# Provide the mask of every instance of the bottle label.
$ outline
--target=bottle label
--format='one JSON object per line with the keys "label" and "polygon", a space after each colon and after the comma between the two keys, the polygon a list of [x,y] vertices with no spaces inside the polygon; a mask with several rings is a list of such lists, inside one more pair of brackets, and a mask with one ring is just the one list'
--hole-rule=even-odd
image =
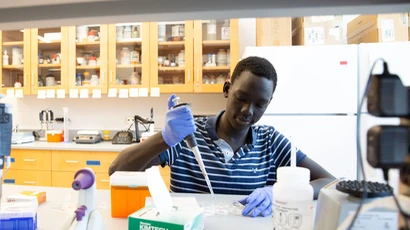
{"label": "bottle label", "polygon": [[222,40],[229,40],[230,38],[230,28],[228,27],[222,27],[221,32],[221,36]]}
{"label": "bottle label", "polygon": [[313,205],[313,201],[282,201],[279,199],[274,199],[273,204],[273,230],[291,229],[306,230],[311,230],[313,227],[312,219]]}
{"label": "bottle label", "polygon": [[208,24],[207,27],[207,33],[210,34],[216,34],[216,25],[210,24]]}

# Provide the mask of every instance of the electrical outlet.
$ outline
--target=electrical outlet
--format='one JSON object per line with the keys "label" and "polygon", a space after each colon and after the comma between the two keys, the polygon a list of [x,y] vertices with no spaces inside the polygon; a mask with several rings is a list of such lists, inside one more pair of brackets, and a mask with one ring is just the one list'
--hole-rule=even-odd
{"label": "electrical outlet", "polygon": [[126,116],[125,119],[125,123],[128,124],[132,124],[134,121],[134,116]]}

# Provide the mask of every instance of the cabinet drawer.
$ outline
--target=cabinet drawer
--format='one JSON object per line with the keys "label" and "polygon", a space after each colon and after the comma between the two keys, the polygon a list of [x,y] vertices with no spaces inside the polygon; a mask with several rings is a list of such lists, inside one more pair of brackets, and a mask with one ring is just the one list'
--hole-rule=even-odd
{"label": "cabinet drawer", "polygon": [[111,163],[115,159],[118,154],[117,152],[88,152],[83,155],[83,159],[85,162],[86,167],[92,168],[95,173],[105,173],[108,177],[108,170]]}
{"label": "cabinet drawer", "polygon": [[52,156],[52,171],[64,171],[75,172],[82,168],[87,167],[91,168],[95,173],[99,172],[108,174],[109,166],[118,154],[119,153],[113,152],[93,152],[71,151],[53,151]]}
{"label": "cabinet drawer", "polygon": [[97,189],[101,189],[108,190],[110,187],[110,178],[107,173],[96,173]]}
{"label": "cabinet drawer", "polygon": [[50,171],[51,167],[51,151],[43,150],[12,150],[11,155],[10,154],[12,163],[11,168],[14,169],[18,169],[39,170],[46,170]]}
{"label": "cabinet drawer", "polygon": [[8,184],[24,185],[37,186],[51,186],[51,171],[29,170],[24,170],[10,169],[3,180],[3,183]]}
{"label": "cabinet drawer", "polygon": [[[79,170],[80,169],[86,167],[84,159],[83,161],[83,156],[86,152],[76,151],[53,151],[52,156],[52,171],[75,172]],[[74,174],[72,174],[73,178]]]}

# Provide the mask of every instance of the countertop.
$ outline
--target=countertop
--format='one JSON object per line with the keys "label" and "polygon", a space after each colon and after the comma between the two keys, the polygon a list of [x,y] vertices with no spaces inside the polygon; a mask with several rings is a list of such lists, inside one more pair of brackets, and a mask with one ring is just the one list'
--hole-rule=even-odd
{"label": "countertop", "polygon": [[[239,213],[237,208],[233,209],[232,202],[244,197],[243,196],[223,195],[216,195],[216,202],[215,204],[219,211],[212,213],[209,211],[212,198],[209,194],[192,194],[174,193],[170,196],[182,197],[195,197],[199,205],[204,208],[205,224],[205,229],[210,229],[214,230],[223,229],[272,229],[272,217],[256,217],[258,218],[244,217]],[[62,207],[76,207],[78,196],[78,192],[68,188],[45,187],[37,186],[3,185],[3,200],[9,195],[22,191],[46,191],[47,201],[39,205],[38,212],[38,230],[61,230],[61,224],[68,218],[67,211],[62,210]],[[109,230],[114,229],[119,229],[124,230],[128,229],[128,223],[126,218],[111,218],[110,190],[96,190],[96,204],[97,208],[101,213],[103,217],[105,229]]]}
{"label": "countertop", "polygon": [[64,143],[66,142],[57,142],[36,141],[31,143],[21,144],[12,145],[11,149],[19,149],[42,150],[59,150],[82,151],[94,151],[105,152],[103,151],[110,152],[119,152],[124,149],[132,145],[133,144],[113,144],[110,142],[101,142],[94,144],[78,144],[74,142]]}

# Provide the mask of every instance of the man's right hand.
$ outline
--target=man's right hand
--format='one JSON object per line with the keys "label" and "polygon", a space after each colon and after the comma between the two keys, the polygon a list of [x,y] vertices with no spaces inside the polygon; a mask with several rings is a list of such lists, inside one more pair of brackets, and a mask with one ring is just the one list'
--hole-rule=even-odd
{"label": "man's right hand", "polygon": [[194,132],[196,128],[193,116],[191,110],[188,106],[182,106],[172,109],[173,106],[175,106],[175,102],[172,100],[177,97],[174,93],[168,100],[168,108],[169,110],[166,115],[165,124],[164,128],[162,130],[162,135],[165,142],[171,147],[175,146],[177,144],[182,141],[185,137]]}

